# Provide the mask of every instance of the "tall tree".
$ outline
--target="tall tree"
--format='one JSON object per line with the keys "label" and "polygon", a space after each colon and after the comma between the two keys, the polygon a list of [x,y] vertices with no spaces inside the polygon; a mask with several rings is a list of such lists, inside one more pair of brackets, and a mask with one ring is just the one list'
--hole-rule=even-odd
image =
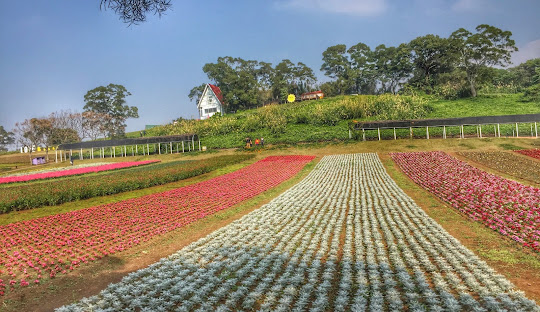
{"label": "tall tree", "polygon": [[374,94],[376,90],[374,55],[369,46],[363,43],[358,43],[347,50],[350,56],[351,67],[355,72],[354,78],[355,84],[354,88],[356,93],[365,94]]}
{"label": "tall tree", "polygon": [[171,7],[170,0],[101,0],[100,8],[105,10],[108,9],[112,9],[115,13],[119,15],[122,21],[131,25],[146,21],[146,16],[149,12],[160,16]]}
{"label": "tall tree", "polygon": [[437,84],[437,79],[439,75],[450,71],[455,61],[455,55],[451,48],[450,42],[447,38],[442,38],[436,35],[429,34],[424,36],[418,37],[409,42],[409,46],[412,52],[413,76],[409,83],[429,93],[432,88]]}
{"label": "tall tree", "polygon": [[[23,147],[27,147],[29,151],[30,163],[32,162],[32,150],[38,147],[42,144],[46,144],[46,135],[50,132],[51,126],[50,121],[45,118],[34,118],[28,119],[20,123],[15,123],[15,132],[17,140]],[[47,154],[48,157],[48,151]]]}
{"label": "tall tree", "polygon": [[189,94],[188,96],[190,100],[191,101],[195,100],[196,103],[198,103],[201,96],[204,91],[206,84],[204,83],[191,89]]}
{"label": "tall tree", "polygon": [[9,132],[5,130],[3,126],[0,125],[0,151],[5,152],[3,151],[7,151],[7,146],[14,143],[15,141],[13,132]]}
{"label": "tall tree", "polygon": [[406,44],[402,44],[397,47],[387,47],[383,44],[378,46],[377,46],[374,52],[375,72],[381,88],[381,92],[387,92],[396,93],[404,82],[405,83],[410,76],[412,69],[410,50]]}
{"label": "tall tree", "polygon": [[134,106],[127,106],[125,98],[130,95],[131,95],[124,86],[115,84],[110,84],[107,86],[101,86],[87,92],[84,97],[85,105],[84,107],[85,111],[91,111],[97,113],[106,114],[112,117],[105,127],[110,137],[124,137],[126,125],[125,123],[128,118],[138,118],[138,108]]}
{"label": "tall tree", "polygon": [[345,94],[350,92],[354,89],[356,77],[356,74],[351,65],[351,63],[347,54],[346,46],[343,44],[337,44],[339,45],[332,46],[323,52],[323,63],[320,69],[328,76],[336,79],[336,83],[334,86],[338,88],[340,94]]}
{"label": "tall tree", "polygon": [[465,29],[461,28],[452,33],[449,39],[457,54],[458,66],[463,69],[466,73],[472,96],[476,98],[478,80],[485,67],[498,66],[507,66],[510,62],[511,53],[518,50],[514,42],[511,38],[512,33],[509,31],[504,31],[496,27],[485,24],[482,24],[476,27],[476,33],[472,33]]}
{"label": "tall tree", "polygon": [[82,128],[84,134],[80,137],[89,138],[95,140],[99,138],[107,135],[107,126],[110,122],[111,118],[112,119],[110,115],[103,113],[99,113],[91,111],[87,111],[82,113]]}

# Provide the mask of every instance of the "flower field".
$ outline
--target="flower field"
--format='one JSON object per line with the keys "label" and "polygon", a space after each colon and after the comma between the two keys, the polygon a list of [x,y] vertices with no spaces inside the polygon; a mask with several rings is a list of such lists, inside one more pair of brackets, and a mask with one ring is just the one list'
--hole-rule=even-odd
{"label": "flower field", "polygon": [[518,150],[514,151],[517,152],[521,154],[525,155],[538,159],[540,159],[540,150],[538,149],[531,149],[527,150]]}
{"label": "flower field", "polygon": [[25,287],[30,283],[39,283],[40,279],[52,277],[74,269],[81,263],[92,261],[129,248],[153,237],[171,231],[257,195],[292,177],[314,158],[313,156],[278,156],[267,158],[237,171],[202,182],[173,190],[91,208],[7,225],[0,227],[0,295],[10,288]]}
{"label": "flower field", "polygon": [[106,164],[107,165],[89,166],[85,167],[46,172],[15,176],[0,177],[0,184],[5,183],[22,182],[41,179],[45,179],[84,174],[126,168],[140,166],[153,163],[159,162],[159,160],[147,160],[143,161],[122,162]]}
{"label": "flower field", "polygon": [[[66,168],[64,167],[60,167],[58,168],[36,169],[37,170],[26,171],[18,173],[7,174],[2,176],[3,177],[21,176],[39,173],[53,172],[58,171],[66,170]],[[95,166],[106,165],[111,163],[109,162],[97,162],[93,163],[90,163],[74,165],[69,167],[69,169],[75,169]]]}
{"label": "flower field", "polygon": [[0,197],[0,214],[12,211],[29,209],[44,206],[51,206],[63,203],[100,196],[109,195],[173,182],[195,176],[229,165],[250,159],[254,155],[227,155],[219,156],[197,161],[176,161],[124,169],[121,175],[115,172],[105,172],[99,175],[91,176],[80,176],[68,177],[60,181],[54,180],[49,180],[38,183],[7,185],[1,186]]}
{"label": "flower field", "polygon": [[540,184],[540,162],[517,155],[512,152],[490,151],[488,152],[459,152],[458,154],[486,166],[519,178]]}
{"label": "flower field", "polygon": [[528,186],[490,174],[467,164],[443,152],[416,152],[414,153],[396,153],[391,155],[393,159],[412,180],[474,220],[481,222],[492,229],[536,251],[540,251],[540,189]]}
{"label": "flower field", "polygon": [[305,179],[261,208],[193,243],[174,254],[144,269],[131,273],[118,283],[110,285],[98,295],[84,299],[75,304],[58,308],[59,312],[76,311],[309,311],[540,311],[539,307],[516,290],[514,286],[473,254],[424,213],[390,178],[376,154],[326,156]]}

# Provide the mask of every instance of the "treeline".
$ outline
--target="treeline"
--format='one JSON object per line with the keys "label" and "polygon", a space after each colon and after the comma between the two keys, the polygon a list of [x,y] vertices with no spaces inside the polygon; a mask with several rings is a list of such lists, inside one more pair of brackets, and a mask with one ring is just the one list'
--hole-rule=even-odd
{"label": "treeline", "polygon": [[101,137],[119,138],[125,136],[126,120],[130,118],[138,118],[138,108],[134,106],[127,106],[125,98],[131,94],[123,85],[110,84],[106,86],[100,86],[89,91],[85,94],[83,112],[60,111],[51,113],[48,117],[31,118],[20,122],[16,122],[13,131],[8,132],[0,125],[0,151],[5,151],[7,145],[15,143],[19,146],[28,148],[31,157],[32,148],[40,146],[45,147],[48,155],[48,147],[68,143],[78,142],[86,139],[95,140]]}
{"label": "treeline", "polygon": [[[540,59],[534,59],[509,69],[495,68],[509,66],[511,54],[517,50],[515,43],[511,38],[512,33],[493,26],[483,24],[476,27],[474,33],[460,27],[447,38],[431,34],[419,37],[407,43],[403,43],[395,47],[382,44],[372,49],[364,43],[359,43],[350,47],[340,44],[327,48],[322,54],[322,65],[320,70],[333,81],[318,84],[312,69],[300,62],[295,64],[289,60],[284,60],[274,67],[269,63],[230,57],[220,57],[216,63],[205,64],[203,69],[210,81],[222,90],[227,112],[256,107],[268,103],[283,103],[289,93],[297,94],[320,89],[328,96],[351,94],[377,94],[413,91],[439,96],[447,99],[476,96],[481,88],[510,92],[525,91],[525,100],[534,100],[538,98],[538,85],[540,81]],[[189,95],[190,100],[197,100],[204,89],[204,84],[192,89]]]}

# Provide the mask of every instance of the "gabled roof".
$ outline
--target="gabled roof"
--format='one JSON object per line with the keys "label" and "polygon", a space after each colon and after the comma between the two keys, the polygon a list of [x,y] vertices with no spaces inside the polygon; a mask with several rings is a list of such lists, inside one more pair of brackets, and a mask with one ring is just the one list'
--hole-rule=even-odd
{"label": "gabled roof", "polygon": [[219,100],[221,102],[223,102],[223,98],[222,93],[219,87],[216,86],[211,84],[208,84],[216,96]]}
{"label": "gabled roof", "polygon": [[216,86],[211,84],[207,84],[198,101],[197,106],[200,107],[200,104],[206,93],[210,91],[213,92],[217,99],[219,100],[220,104],[222,104],[223,100],[222,92],[221,92],[220,88]]}

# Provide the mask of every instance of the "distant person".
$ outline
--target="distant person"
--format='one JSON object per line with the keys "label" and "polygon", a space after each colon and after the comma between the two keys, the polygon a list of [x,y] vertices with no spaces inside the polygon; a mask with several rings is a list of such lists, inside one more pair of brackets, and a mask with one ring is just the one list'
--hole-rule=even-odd
{"label": "distant person", "polygon": [[262,136],[260,140],[261,144],[261,147],[264,147],[264,139]]}
{"label": "distant person", "polygon": [[143,137],[143,133],[144,132],[140,131],[140,137]]}
{"label": "distant person", "polygon": [[250,138],[248,137],[247,136],[245,140],[246,144],[246,148],[250,148]]}
{"label": "distant person", "polygon": [[72,167],[74,163],[74,161],[73,157],[71,154],[70,157],[70,163]]}
{"label": "distant person", "polygon": [[255,145],[258,147],[260,143],[260,140],[257,138],[255,141]]}

